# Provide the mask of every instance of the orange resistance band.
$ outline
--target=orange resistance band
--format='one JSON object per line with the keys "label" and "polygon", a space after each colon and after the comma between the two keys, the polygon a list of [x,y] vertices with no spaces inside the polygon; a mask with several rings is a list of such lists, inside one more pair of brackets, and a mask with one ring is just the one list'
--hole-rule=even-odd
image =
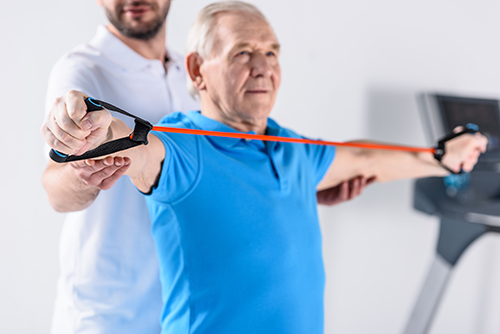
{"label": "orange resistance band", "polygon": [[410,146],[389,145],[381,144],[337,142],[286,137],[265,135],[252,134],[202,130],[167,127],[157,126],[153,126],[152,131],[199,135],[247,139],[281,142],[298,143],[323,145],[332,146],[337,146],[354,147],[371,149],[394,150],[412,152],[426,152],[434,154],[436,148],[408,147]]}

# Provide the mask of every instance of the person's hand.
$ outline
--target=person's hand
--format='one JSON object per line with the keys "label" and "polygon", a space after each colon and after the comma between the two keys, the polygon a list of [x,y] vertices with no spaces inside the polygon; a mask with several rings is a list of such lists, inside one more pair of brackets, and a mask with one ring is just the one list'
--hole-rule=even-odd
{"label": "person's hand", "polygon": [[448,141],[445,145],[445,153],[442,159],[441,163],[456,173],[462,170],[465,172],[470,172],[474,168],[481,153],[485,153],[487,146],[488,139],[479,132],[474,134],[465,134]]}
{"label": "person's hand", "polygon": [[84,100],[87,96],[81,92],[75,91],[70,91],[63,96],[56,99],[49,112],[42,126],[41,130],[45,140],[50,147],[65,154],[80,155],[88,150],[98,146],[105,141],[108,134],[108,129],[112,119],[110,113],[104,109],[87,113],[87,108]]}
{"label": "person's hand", "polygon": [[375,181],[375,177],[367,178],[362,176],[358,176],[346,181],[345,181],[334,187],[322,190],[317,192],[317,198],[318,204],[329,205],[329,206],[337,204],[354,198],[361,194],[361,193],[366,186]]}
{"label": "person's hand", "polygon": [[104,159],[96,160],[88,159],[69,163],[73,168],[76,174],[85,184],[104,190],[110,189],[116,182],[127,170],[130,166],[130,158],[114,157],[109,156]]}

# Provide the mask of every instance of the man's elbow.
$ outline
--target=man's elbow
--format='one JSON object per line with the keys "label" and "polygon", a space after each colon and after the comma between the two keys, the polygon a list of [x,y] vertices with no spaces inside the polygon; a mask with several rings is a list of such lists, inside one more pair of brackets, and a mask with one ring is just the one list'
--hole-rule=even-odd
{"label": "man's elbow", "polygon": [[86,196],[87,200],[85,200],[76,194],[68,193],[67,189],[60,185],[57,180],[55,180],[51,172],[46,170],[42,177],[42,185],[45,190],[49,203],[54,210],[58,212],[63,213],[83,210],[89,206],[93,201],[97,195],[98,191],[94,194]]}
{"label": "man's elbow", "polygon": [[52,198],[50,197],[52,196],[48,196],[49,203],[53,209],[57,212],[62,213],[66,213],[72,211],[64,205],[63,205]]}
{"label": "man's elbow", "polygon": [[84,210],[92,204],[92,200],[85,203],[81,201],[68,201],[66,197],[54,195],[46,190],[49,203],[52,208],[57,212],[61,213],[65,213],[79,211]]}
{"label": "man's elbow", "polygon": [[67,206],[59,200],[60,196],[57,196],[51,189],[53,185],[50,184],[50,182],[47,182],[46,178],[42,178],[42,184],[44,188],[47,195],[47,198],[51,207],[56,211],[62,213],[70,211],[71,210],[68,210]]}

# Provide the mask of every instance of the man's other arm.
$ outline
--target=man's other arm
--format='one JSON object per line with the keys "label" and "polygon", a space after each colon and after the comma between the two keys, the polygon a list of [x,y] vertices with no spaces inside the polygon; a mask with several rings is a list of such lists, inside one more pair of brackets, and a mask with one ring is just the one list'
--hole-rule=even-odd
{"label": "man's other arm", "polygon": [[[367,178],[375,177],[377,181],[384,182],[398,179],[437,176],[445,176],[450,173],[441,166],[431,153],[417,153],[401,151],[379,150],[364,149],[360,148],[338,147],[335,158],[318,186],[318,190],[326,189],[357,176],[361,175]],[[485,152],[488,139],[479,133],[473,135],[467,134],[454,138],[446,143],[446,153],[442,160],[443,164],[455,172],[463,171],[468,172],[473,169],[480,154]]]}
{"label": "man's other arm", "polygon": [[367,178],[359,175],[355,177],[348,180],[343,181],[339,184],[335,186],[317,191],[317,200],[318,204],[330,206],[342,203],[343,202],[351,200],[360,195],[365,188],[376,180],[376,177]]}

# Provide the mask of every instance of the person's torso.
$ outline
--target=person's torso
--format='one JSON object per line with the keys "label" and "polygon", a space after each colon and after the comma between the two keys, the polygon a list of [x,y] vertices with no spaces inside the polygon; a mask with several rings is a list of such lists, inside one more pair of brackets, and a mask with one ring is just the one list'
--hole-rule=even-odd
{"label": "person's torso", "polygon": [[[186,137],[180,134],[169,134],[166,160],[170,164],[164,165],[158,188],[147,199],[153,221],[153,235],[158,250],[163,288],[164,309],[163,314],[163,333],[321,333],[323,328],[323,303],[324,273],[321,251],[321,238],[316,209],[316,175],[303,147],[292,144],[237,140],[227,146],[223,140],[212,137]],[[174,151],[190,153],[181,158],[169,155]]]}
{"label": "person's torso", "polygon": [[[161,302],[157,257],[150,231],[151,224],[143,196],[137,190],[128,177],[122,177],[110,190],[102,191],[91,206],[84,210],[67,214],[61,237],[60,253],[61,273],[59,281],[53,333],[67,333],[70,326],[75,333],[83,333],[89,330],[93,333],[158,333]],[[81,46],[68,54],[56,66],[72,68],[72,63],[84,64],[85,70],[72,75],[89,76],[83,84],[74,87],[93,97],[113,104],[151,122],[157,122],[162,116],[173,111],[186,111],[197,107],[198,103],[191,98],[186,88],[186,74],[176,54],[166,73],[160,61],[147,61],[139,68],[123,66],[118,59],[112,59],[113,53],[106,53],[99,49],[100,45],[94,41],[88,45]],[[113,116],[121,118],[133,128],[133,119],[114,114]]]}

